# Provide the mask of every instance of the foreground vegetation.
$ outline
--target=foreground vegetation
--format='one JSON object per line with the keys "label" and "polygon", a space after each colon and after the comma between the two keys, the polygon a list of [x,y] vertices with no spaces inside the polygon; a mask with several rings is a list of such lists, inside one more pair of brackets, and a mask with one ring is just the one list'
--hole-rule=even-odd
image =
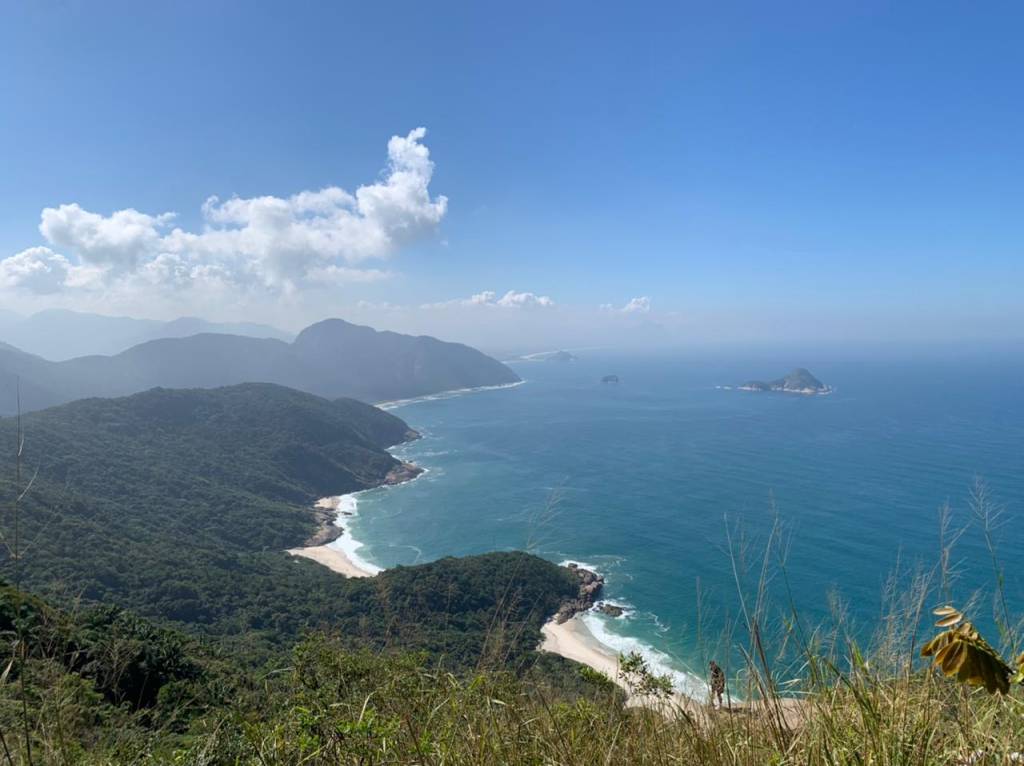
{"label": "foreground vegetation", "polygon": [[[993,647],[966,615],[978,611],[976,600],[963,612],[946,605],[953,590],[950,543],[944,541],[938,567],[893,580],[883,595],[886,606],[871,638],[848,623],[839,604],[828,626],[806,626],[789,595],[781,535],[774,529],[759,560],[733,556],[740,605],[727,706],[720,710],[674,698],[638,655],[624,659],[619,679],[535,651],[543,622],[579,590],[571,572],[525,553],[497,553],[389,570],[374,578],[351,580],[281,553],[316,530],[308,505],[316,497],[373,485],[396,464],[383,448],[408,434],[404,422],[353,401],[332,402],[272,386],[248,385],[213,391],[154,391],[120,400],[88,400],[27,417],[22,424],[0,420],[0,437],[19,445],[21,428],[31,428],[32,440],[19,459],[0,463],[0,542],[5,553],[0,591],[0,765],[31,764],[570,764],[999,764],[1024,762],[1024,715],[1016,641],[1022,634],[1009,615],[984,492],[976,493],[976,514],[990,543],[996,586]],[[938,636],[920,632],[938,605]],[[622,687],[656,696],[628,699]]]}
{"label": "foreground vegetation", "polygon": [[[70,617],[6,586],[0,593],[0,618],[8,659],[0,683],[0,763],[21,764],[30,762],[48,764],[425,764],[1011,764],[1024,739],[1020,698],[959,685],[923,667],[912,668],[880,648],[865,657],[849,642],[845,655],[824,652],[814,657],[809,680],[797,690],[802,701],[795,715],[787,715],[770,700],[761,707],[715,711],[625,706],[616,686],[592,673],[579,674],[575,688],[553,685],[543,665],[511,673],[498,658],[482,656],[478,667],[454,672],[431,660],[428,652],[356,649],[339,634],[316,634],[297,644],[286,667],[260,671],[245,669],[200,641],[153,626],[118,610],[97,610]],[[771,683],[752,663],[747,681],[755,685]],[[16,650],[20,636],[27,636],[31,650],[21,663]]]}

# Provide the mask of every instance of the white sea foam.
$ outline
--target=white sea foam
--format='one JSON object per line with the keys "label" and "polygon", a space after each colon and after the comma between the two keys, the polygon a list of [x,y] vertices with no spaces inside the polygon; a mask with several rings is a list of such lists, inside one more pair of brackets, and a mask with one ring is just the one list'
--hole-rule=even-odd
{"label": "white sea foam", "polygon": [[635,652],[645,659],[650,670],[657,675],[666,675],[670,677],[676,691],[692,699],[702,701],[707,698],[708,688],[704,681],[690,672],[678,670],[671,657],[636,637],[620,635],[609,630],[607,626],[608,618],[592,611],[584,613],[579,617],[596,640],[614,654],[625,655]]}
{"label": "white sea foam", "polygon": [[623,610],[623,614],[618,618],[611,619],[628,619],[635,614],[636,607],[628,602],[614,599],[603,599],[598,601],[594,602],[594,609],[599,611],[602,606],[609,606],[616,607]]}
{"label": "white sea foam", "polygon": [[567,559],[560,562],[558,566],[567,567],[571,564],[575,564],[577,567],[588,570],[597,575],[601,575],[602,574],[597,566],[586,562],[574,559]]}
{"label": "white sea foam", "polygon": [[391,410],[409,405],[423,402],[443,400],[474,393],[512,388],[522,385],[528,381],[522,380],[512,383],[456,389],[423,396],[377,403],[378,408],[384,410]]}
{"label": "white sea foam", "polygon": [[358,551],[364,547],[363,543],[355,539],[351,533],[351,523],[358,515],[358,496],[361,492],[339,496],[334,525],[343,530],[342,534],[328,545],[330,547],[340,551],[357,567],[375,575],[384,570],[360,556]]}
{"label": "white sea foam", "polygon": [[355,538],[352,533],[352,521],[358,517],[359,501],[359,496],[366,492],[370,492],[393,489],[410,483],[430,473],[430,469],[420,466],[421,472],[411,479],[400,484],[384,485],[336,497],[338,502],[335,513],[334,525],[343,530],[342,535],[327,545],[342,552],[357,567],[375,575],[384,570],[360,556],[358,551],[365,547],[363,543]]}

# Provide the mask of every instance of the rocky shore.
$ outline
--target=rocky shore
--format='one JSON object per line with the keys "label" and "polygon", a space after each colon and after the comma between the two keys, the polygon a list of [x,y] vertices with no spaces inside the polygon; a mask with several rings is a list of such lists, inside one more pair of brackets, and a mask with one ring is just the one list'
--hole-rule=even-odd
{"label": "rocky shore", "polygon": [[323,498],[314,505],[314,518],[317,524],[317,531],[305,541],[304,546],[311,547],[325,545],[333,541],[342,535],[344,530],[335,524],[337,509],[337,498]]}
{"label": "rocky shore", "polygon": [[411,463],[403,461],[388,472],[383,482],[384,485],[397,485],[411,480],[423,473],[423,469]]}
{"label": "rocky shore", "polygon": [[604,577],[571,561],[567,566],[577,577],[579,581],[579,590],[576,598],[564,602],[560,607],[554,618],[556,624],[563,624],[579,613],[587,611],[593,608],[604,586]]}
{"label": "rocky shore", "polygon": [[[304,547],[315,547],[325,545],[341,537],[345,529],[335,523],[338,512],[338,498],[334,497],[320,499],[314,506],[314,519],[317,524],[317,531],[305,541]],[[390,469],[378,486],[387,486],[401,484],[411,480],[423,473],[423,469],[409,462],[402,462]]]}

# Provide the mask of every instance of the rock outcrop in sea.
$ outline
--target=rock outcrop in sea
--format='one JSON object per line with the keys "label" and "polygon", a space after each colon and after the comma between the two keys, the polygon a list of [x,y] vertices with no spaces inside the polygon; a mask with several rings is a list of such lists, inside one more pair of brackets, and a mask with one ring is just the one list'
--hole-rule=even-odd
{"label": "rock outcrop in sea", "polygon": [[805,368],[796,368],[784,377],[770,381],[753,380],[739,386],[739,390],[750,391],[772,391],[810,395],[824,395],[832,392],[831,386],[824,384]]}

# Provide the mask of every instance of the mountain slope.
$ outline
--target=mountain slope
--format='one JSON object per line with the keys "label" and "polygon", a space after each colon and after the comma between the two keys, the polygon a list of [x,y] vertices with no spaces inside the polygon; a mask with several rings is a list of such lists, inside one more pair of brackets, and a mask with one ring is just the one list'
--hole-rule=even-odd
{"label": "mountain slope", "polygon": [[308,327],[291,343],[275,339],[206,333],[183,338],[169,338],[142,343],[114,356],[86,356],[55,363],[12,349],[0,349],[0,415],[15,412],[14,380],[21,379],[24,409],[36,409],[90,396],[121,396],[155,387],[193,388],[231,385],[246,382],[275,383],[330,398],[355,397],[372,402],[425,395],[446,390],[517,382],[520,378],[506,366],[470,347],[425,336],[409,336],[375,330],[333,318]]}
{"label": "mountain slope", "polygon": [[[398,463],[383,447],[405,439],[410,432],[402,420],[358,402],[340,404],[276,386],[250,384],[217,390],[154,390],[123,399],[89,399],[25,416],[25,465],[39,475],[28,498],[22,522],[26,539],[35,538],[24,568],[30,582],[53,587],[62,580],[91,600],[110,600],[150,613],[187,621],[215,622],[227,616],[228,587],[275,590],[265,582],[275,569],[291,569],[281,549],[300,544],[317,529],[311,505],[316,498],[379,485]],[[0,419],[0,493],[5,504],[11,500],[15,422]],[[260,558],[263,551],[273,551],[274,564]]]}
{"label": "mountain slope", "polygon": [[326,396],[343,392],[347,395],[377,401],[418,396],[446,390],[518,382],[518,376],[504,364],[464,344],[445,342],[429,336],[409,336],[352,324],[338,319],[329,319],[310,326],[300,333],[293,344],[296,354],[317,377],[323,376]]}
{"label": "mountain slope", "polygon": [[[334,402],[274,385],[248,384],[215,390],[154,390],[122,399],[85,400],[24,416],[26,474],[37,476],[21,508],[22,578],[29,589],[65,602],[111,603],[258,651],[284,645],[309,627],[341,628],[348,637],[380,647],[395,642],[467,659],[481,649],[502,599],[514,597],[513,622],[527,621],[514,635],[514,650],[521,658],[535,647],[540,625],[576,587],[568,571],[525,554],[502,554],[392,570],[372,580],[349,581],[315,563],[290,557],[283,550],[302,544],[317,528],[313,499],[379,485],[398,463],[383,448],[413,435],[401,419],[354,400]],[[15,421],[0,418],[0,507],[10,509],[13,499]],[[12,561],[0,559],[0,577],[11,575]],[[6,536],[12,517],[6,512],[0,523]]]}

